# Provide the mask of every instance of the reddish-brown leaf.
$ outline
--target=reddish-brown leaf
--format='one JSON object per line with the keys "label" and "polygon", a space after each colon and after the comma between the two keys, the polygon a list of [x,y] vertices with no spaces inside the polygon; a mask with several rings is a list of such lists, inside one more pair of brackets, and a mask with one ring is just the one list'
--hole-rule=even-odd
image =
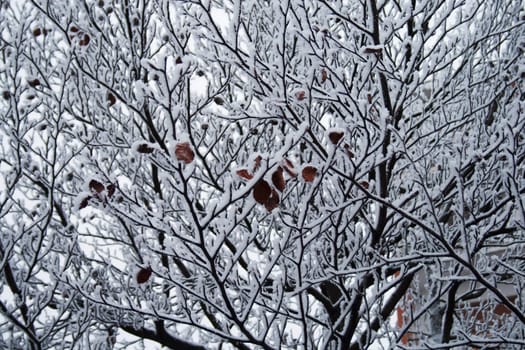
{"label": "reddish-brown leaf", "polygon": [[108,92],[107,96],[108,106],[113,106],[116,102],[116,97],[110,92]]}
{"label": "reddish-brown leaf", "polygon": [[302,171],[302,176],[305,182],[313,182],[317,174],[317,170],[315,167],[311,166],[305,166]]}
{"label": "reddish-brown leaf", "polygon": [[299,101],[301,101],[305,99],[306,94],[304,90],[300,90],[302,91],[297,91],[295,94],[296,99]]}
{"label": "reddish-brown leaf", "polygon": [[33,31],[33,36],[37,37],[41,35],[42,34],[42,30],[39,28],[35,28]]}
{"label": "reddish-brown leaf", "polygon": [[321,80],[323,83],[327,80],[328,76],[328,74],[326,70],[327,69],[322,69],[321,74]]}
{"label": "reddish-brown leaf", "polygon": [[236,174],[242,178],[249,180],[253,178],[253,175],[246,169],[241,169],[237,170]]}
{"label": "reddish-brown leaf", "polygon": [[82,209],[88,206],[89,202],[89,201],[91,198],[91,196],[88,196],[86,197],[81,201],[79,205],[79,209]]}
{"label": "reddish-brown leaf", "polygon": [[363,180],[359,183],[364,189],[368,189],[369,188],[369,184],[366,180]]}
{"label": "reddish-brown leaf", "polygon": [[333,131],[334,132],[330,132],[328,136],[330,140],[334,145],[338,144],[341,139],[344,135],[344,133],[343,132],[339,132]]}
{"label": "reddish-brown leaf", "polygon": [[258,170],[260,166],[262,159],[262,158],[259,154],[255,159],[254,164],[253,172],[254,170],[254,172]]}
{"label": "reddish-brown leaf", "polygon": [[281,192],[283,192],[285,188],[286,182],[283,175],[283,168],[279,166],[277,170],[272,174],[272,182],[275,187]]}
{"label": "reddish-brown leaf", "polygon": [[115,192],[116,188],[117,187],[113,184],[109,184],[107,187],[107,194],[109,198],[111,198]]}
{"label": "reddish-brown leaf", "polygon": [[32,79],[34,80],[29,80],[28,83],[29,86],[34,88],[38,86],[42,84],[40,83],[39,79]]}
{"label": "reddish-brown leaf", "polygon": [[274,209],[278,207],[279,203],[279,196],[276,190],[274,189],[273,188],[271,195],[268,199],[266,203],[264,204],[266,209],[270,212]]}
{"label": "reddish-brown leaf", "polygon": [[346,144],[345,143],[344,148],[348,157],[351,159],[354,157],[354,153],[351,151],[350,146],[351,145]]}
{"label": "reddish-brown leaf", "polygon": [[285,171],[287,172],[289,176],[294,177],[298,176],[297,175],[297,173],[292,169],[294,169],[294,165],[293,164],[289,159],[286,158],[285,157],[283,166]]}
{"label": "reddish-brown leaf", "polygon": [[82,46],[87,46],[89,44],[90,40],[90,36],[88,34],[84,34],[83,39],[79,41],[79,45]]}
{"label": "reddish-brown leaf", "polygon": [[71,26],[69,30],[71,31],[69,32],[75,33],[79,31],[78,27],[74,26]]}
{"label": "reddish-brown leaf", "polygon": [[147,144],[139,144],[137,148],[137,152],[146,154],[147,153],[151,153],[155,150]]}
{"label": "reddish-brown leaf", "polygon": [[94,179],[92,179],[89,183],[89,187],[92,192],[101,193],[103,190],[104,192],[105,187],[103,184],[98,181]]}
{"label": "reddish-brown leaf", "polygon": [[284,169],[288,174],[291,177],[295,177],[293,178],[297,177],[297,173],[289,168],[288,168],[285,164]]}
{"label": "reddish-brown leaf", "polygon": [[147,267],[145,268],[141,268],[137,274],[136,277],[137,283],[142,284],[147,282],[151,276],[152,275],[152,271],[151,267]]}
{"label": "reddish-brown leaf", "polygon": [[255,201],[259,203],[260,204],[266,204],[271,196],[272,190],[269,184],[265,180],[261,179],[254,185],[253,190],[253,194]]}
{"label": "reddish-brown leaf", "polygon": [[189,142],[184,142],[182,143],[178,143],[175,148],[175,154],[177,159],[187,164],[191,163],[194,159],[194,153],[190,146]]}

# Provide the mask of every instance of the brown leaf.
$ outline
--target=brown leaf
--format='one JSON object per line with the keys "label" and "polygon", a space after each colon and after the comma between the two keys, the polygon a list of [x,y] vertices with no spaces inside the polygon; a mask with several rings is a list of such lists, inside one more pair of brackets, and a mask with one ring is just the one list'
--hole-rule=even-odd
{"label": "brown leaf", "polygon": [[116,97],[110,92],[108,92],[107,96],[108,106],[113,106],[116,102]]}
{"label": "brown leaf", "polygon": [[41,35],[42,34],[42,30],[39,28],[35,28],[32,33],[33,33],[33,36],[37,37]]}
{"label": "brown leaf", "polygon": [[40,81],[38,80],[40,79],[32,79],[34,80],[29,80],[28,83],[29,86],[34,88],[35,87],[41,85]]}
{"label": "brown leaf", "polygon": [[154,148],[150,147],[148,144],[144,143],[145,144],[140,144],[137,148],[137,152],[147,154],[152,153],[154,150]]}
{"label": "brown leaf", "polygon": [[79,209],[82,209],[88,206],[89,202],[89,201],[91,198],[91,196],[88,196],[86,197],[81,201],[79,205]]}
{"label": "brown leaf", "polygon": [[313,182],[317,174],[317,170],[315,167],[311,166],[305,166],[302,171],[302,176],[305,182]]}
{"label": "brown leaf", "polygon": [[260,166],[262,159],[262,158],[259,154],[255,159],[254,164],[253,172],[254,170],[254,172],[258,170]]}
{"label": "brown leaf", "polygon": [[70,32],[75,33],[79,31],[78,27],[74,26],[71,26],[69,30]]}
{"label": "brown leaf", "polygon": [[382,52],[382,48],[370,47],[365,47],[363,51],[363,53],[368,54],[381,54]]}
{"label": "brown leaf", "polygon": [[369,184],[366,180],[363,180],[359,183],[364,189],[368,189],[369,188]]}
{"label": "brown leaf", "polygon": [[113,184],[109,184],[107,187],[107,194],[109,198],[111,198],[115,192],[116,188],[117,187]]}
{"label": "brown leaf", "polygon": [[94,179],[92,179],[89,183],[89,187],[92,192],[101,193],[103,190],[104,192],[105,187],[103,184],[98,181]]}
{"label": "brown leaf", "polygon": [[175,61],[176,64],[182,64],[183,62],[181,57],[179,56],[178,56]]}
{"label": "brown leaf", "polygon": [[327,80],[328,76],[328,74],[326,70],[327,69],[322,69],[321,74],[321,82],[323,82],[323,83]]}
{"label": "brown leaf", "polygon": [[88,34],[84,34],[83,39],[79,41],[79,45],[82,46],[87,46],[89,44],[90,40],[90,36]]}
{"label": "brown leaf", "polygon": [[182,143],[178,143],[175,148],[175,154],[177,159],[187,164],[191,163],[194,159],[194,153],[190,146],[189,142],[184,142]]}
{"label": "brown leaf", "polygon": [[347,155],[350,159],[354,158],[354,153],[351,151],[350,146],[351,145],[345,144],[344,147],[345,150]]}
{"label": "brown leaf", "polygon": [[296,99],[300,101],[304,100],[306,95],[305,91],[303,90],[299,91],[298,90],[295,94]]}
{"label": "brown leaf", "polygon": [[268,199],[266,203],[264,204],[266,209],[270,212],[274,209],[278,207],[279,203],[279,196],[276,190],[274,189],[273,188],[271,195]]}
{"label": "brown leaf", "polygon": [[218,96],[217,95],[214,99],[214,101],[216,104],[222,106],[220,105],[224,105],[225,102],[224,99]]}
{"label": "brown leaf", "polygon": [[147,282],[151,276],[152,275],[152,271],[151,267],[147,267],[145,268],[141,268],[137,274],[136,277],[137,283],[142,284]]}
{"label": "brown leaf", "polygon": [[241,169],[237,170],[236,174],[242,178],[249,180],[253,178],[253,175],[246,169]]}
{"label": "brown leaf", "polygon": [[255,201],[259,203],[260,204],[266,204],[268,201],[272,193],[272,190],[269,184],[265,180],[261,179],[254,185],[253,190],[253,194]]}
{"label": "brown leaf", "polygon": [[341,139],[344,135],[344,133],[343,132],[339,132],[333,131],[334,132],[330,132],[328,136],[330,140],[334,145],[338,144]]}
{"label": "brown leaf", "polygon": [[285,188],[286,182],[283,175],[283,168],[279,166],[277,170],[272,174],[272,182],[275,187],[281,192],[283,192]]}
{"label": "brown leaf", "polygon": [[294,165],[293,164],[289,159],[286,158],[285,157],[283,166],[285,171],[287,172],[289,176],[294,177],[298,176],[297,175],[297,173],[292,169],[294,169]]}

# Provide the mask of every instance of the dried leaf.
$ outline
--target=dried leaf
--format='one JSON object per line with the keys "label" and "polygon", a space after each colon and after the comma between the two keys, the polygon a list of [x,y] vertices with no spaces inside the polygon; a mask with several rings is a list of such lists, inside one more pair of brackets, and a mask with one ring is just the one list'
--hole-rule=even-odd
{"label": "dried leaf", "polygon": [[224,105],[225,102],[224,99],[218,96],[214,98],[214,102],[218,105],[220,105],[218,106]]}
{"label": "dried leaf", "polygon": [[289,159],[286,158],[285,157],[283,166],[285,171],[287,172],[289,176],[294,177],[298,176],[297,175],[297,173],[292,169],[294,169],[294,165],[293,164]]}
{"label": "dried leaf", "polygon": [[332,131],[334,132],[330,132],[328,136],[330,140],[334,145],[338,144],[341,139],[344,135],[344,132],[338,132]]}
{"label": "dried leaf", "polygon": [[191,163],[194,159],[194,153],[190,146],[189,142],[184,142],[182,143],[178,143],[175,148],[175,154],[177,159],[187,164]]}
{"label": "dried leaf", "polygon": [[268,199],[266,203],[264,204],[266,209],[270,212],[274,209],[278,207],[279,203],[279,196],[276,190],[274,189],[273,188],[271,195]]}
{"label": "dried leaf", "polygon": [[34,88],[35,87],[41,85],[40,81],[38,80],[40,79],[32,79],[34,80],[29,80],[28,83],[29,86]]}
{"label": "dried leaf", "polygon": [[83,39],[79,41],[79,45],[82,46],[87,46],[89,44],[90,40],[90,36],[88,34],[84,34]]}
{"label": "dried leaf", "polygon": [[368,189],[369,188],[369,184],[366,180],[363,180],[359,183],[364,189]]}
{"label": "dried leaf", "polygon": [[321,74],[321,82],[323,82],[323,83],[327,80],[328,76],[328,74],[326,70],[327,69],[322,69]]}
{"label": "dried leaf", "polygon": [[71,26],[69,30],[70,32],[75,33],[79,31],[78,27],[74,26]]}
{"label": "dried leaf", "polygon": [[279,166],[277,170],[272,174],[272,182],[275,187],[281,192],[283,192],[285,188],[286,182],[283,175],[283,168]]}
{"label": "dried leaf", "polygon": [[354,158],[354,153],[351,151],[350,146],[351,145],[345,144],[344,147],[345,150],[347,155],[350,159]]}
{"label": "dried leaf", "polygon": [[254,172],[258,170],[260,166],[262,159],[263,158],[259,155],[255,158],[254,162],[254,166],[253,170]]}
{"label": "dried leaf", "polygon": [[265,180],[261,179],[254,185],[253,190],[253,194],[255,201],[259,203],[260,204],[266,204],[268,201],[272,193],[272,190],[269,184]]}
{"label": "dried leaf", "polygon": [[116,97],[110,92],[108,92],[107,97],[108,105],[109,107],[113,106],[116,102]]}
{"label": "dried leaf", "polygon": [[88,206],[89,202],[89,201],[92,197],[90,196],[85,197],[82,201],[81,201],[79,205],[79,209],[82,209]]}
{"label": "dried leaf", "polygon": [[37,37],[41,35],[42,34],[42,30],[39,28],[35,28],[32,33],[33,33],[33,36]]}
{"label": "dried leaf", "polygon": [[103,190],[104,192],[105,187],[103,184],[98,181],[94,179],[92,179],[89,183],[89,187],[92,192],[101,193]]}
{"label": "dried leaf", "polygon": [[317,174],[317,170],[315,167],[311,166],[305,166],[302,171],[302,176],[305,182],[313,182]]}
{"label": "dried leaf", "polygon": [[381,54],[382,52],[382,48],[380,47],[366,47],[363,49],[363,53],[368,54]]}
{"label": "dried leaf", "polygon": [[155,149],[151,147],[147,144],[146,143],[138,145],[137,150],[137,152],[141,153],[146,154],[152,153],[154,150]]}
{"label": "dried leaf", "polygon": [[249,180],[253,178],[253,175],[246,169],[241,169],[237,170],[236,174],[242,178]]}
{"label": "dried leaf", "polygon": [[300,90],[302,91],[297,91],[295,94],[296,99],[299,101],[301,101],[305,99],[306,94],[304,90]]}
{"label": "dried leaf", "polygon": [[115,192],[116,188],[117,187],[113,184],[109,184],[107,187],[107,194],[109,198],[111,198]]}
{"label": "dried leaf", "polygon": [[179,56],[178,56],[175,61],[176,64],[182,64],[183,62],[181,57]]}
{"label": "dried leaf", "polygon": [[152,271],[151,267],[146,267],[148,268],[141,268],[137,274],[136,277],[137,283],[142,284],[147,282],[151,276],[152,275]]}

